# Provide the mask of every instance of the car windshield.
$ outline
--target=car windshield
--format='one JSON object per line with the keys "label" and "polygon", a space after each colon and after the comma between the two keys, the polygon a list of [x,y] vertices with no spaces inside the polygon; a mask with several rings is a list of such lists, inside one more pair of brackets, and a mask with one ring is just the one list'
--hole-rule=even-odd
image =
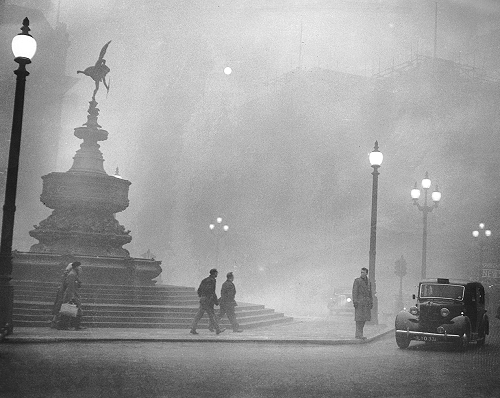
{"label": "car windshield", "polygon": [[427,283],[422,283],[420,286],[420,297],[431,298],[445,298],[461,300],[463,299],[464,291],[464,287],[460,285]]}

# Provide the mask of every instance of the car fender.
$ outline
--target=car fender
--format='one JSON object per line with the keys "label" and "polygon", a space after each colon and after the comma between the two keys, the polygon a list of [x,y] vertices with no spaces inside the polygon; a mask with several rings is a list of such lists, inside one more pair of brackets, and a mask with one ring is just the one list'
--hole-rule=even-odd
{"label": "car fender", "polygon": [[450,322],[444,325],[447,333],[462,335],[467,331],[470,335],[471,329],[471,324],[470,320],[467,316],[463,315],[459,315],[459,316],[452,318]]}
{"label": "car fender", "polygon": [[418,326],[418,320],[417,316],[413,315],[407,311],[404,311],[404,310],[399,312],[396,316],[395,323],[395,329],[398,330],[417,330]]}

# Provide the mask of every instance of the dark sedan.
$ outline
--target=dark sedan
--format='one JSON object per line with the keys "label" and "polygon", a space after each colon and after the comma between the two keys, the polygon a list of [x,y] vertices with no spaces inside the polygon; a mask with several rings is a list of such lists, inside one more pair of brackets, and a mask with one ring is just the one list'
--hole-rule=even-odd
{"label": "dark sedan", "polygon": [[430,279],[420,282],[416,305],[411,307],[408,311],[402,311],[396,316],[395,325],[396,343],[402,349],[407,348],[412,340],[431,342],[452,342],[464,350],[470,342],[476,342],[478,346],[483,345],[489,332],[489,321],[485,306],[485,289],[481,283],[437,278],[439,279]]}

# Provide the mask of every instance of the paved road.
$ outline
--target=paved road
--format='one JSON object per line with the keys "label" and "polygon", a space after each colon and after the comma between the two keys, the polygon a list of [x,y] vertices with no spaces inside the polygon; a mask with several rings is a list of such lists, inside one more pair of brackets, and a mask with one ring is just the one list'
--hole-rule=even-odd
{"label": "paved road", "polygon": [[397,348],[392,334],[368,344],[338,345],[235,343],[227,344],[200,342],[75,342],[0,345],[0,397],[217,397],[221,398],[274,397],[481,397],[500,397],[500,321],[493,320],[492,333],[485,347],[479,349],[472,345],[466,352],[458,352],[446,345],[431,345],[413,342],[406,351]]}

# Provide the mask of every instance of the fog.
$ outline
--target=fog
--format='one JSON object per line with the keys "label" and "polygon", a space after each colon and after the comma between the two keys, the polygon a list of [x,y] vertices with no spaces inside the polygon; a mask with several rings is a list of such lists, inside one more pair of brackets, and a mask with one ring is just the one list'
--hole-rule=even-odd
{"label": "fog", "polygon": [[[484,43],[497,35],[500,7],[496,1],[476,0],[438,1],[438,29],[435,37],[435,1],[399,0],[376,1],[294,0],[210,1],[94,0],[82,2],[62,1],[6,1],[11,4],[41,9],[51,25],[66,23],[71,44],[66,62],[66,75],[80,79],[65,95],[60,134],[53,152],[57,171],[68,171],[80,143],[72,131],[86,121],[86,112],[94,85],[89,78],[75,72],[94,64],[103,45],[111,40],[105,58],[111,71],[109,94],[102,87],[97,96],[100,111],[99,122],[110,135],[101,145],[107,173],[113,175],[117,166],[122,177],[131,181],[129,208],[116,217],[132,233],[133,241],[126,247],[135,258],[149,250],[163,263],[162,283],[196,286],[216,262],[215,239],[208,226],[219,217],[230,227],[220,241],[218,268],[221,280],[227,271],[234,271],[238,300],[261,303],[289,313],[323,314],[333,289],[350,289],[361,267],[368,266],[372,179],[368,155],[377,139],[384,156],[379,178],[377,238],[377,289],[382,311],[392,311],[399,281],[394,274],[394,262],[404,254],[409,269],[404,284],[408,299],[420,277],[422,234],[422,214],[413,206],[409,193],[415,182],[423,178],[426,170],[443,195],[440,206],[429,214],[428,276],[470,277],[478,249],[470,233],[481,220],[496,234],[499,229],[498,204],[499,185],[498,132],[500,125],[498,95],[470,93],[455,85],[420,87],[419,92],[436,89],[447,102],[430,98],[420,112],[402,112],[392,102],[372,94],[370,76],[422,54],[474,66],[496,79],[500,76],[500,50]],[[30,189],[30,209],[18,208],[15,247],[25,251],[36,242],[27,235],[30,228],[50,213],[38,200],[41,191]],[[390,123],[379,115],[395,113]],[[403,87],[394,87],[391,92],[402,96]],[[345,88],[354,80],[353,90]],[[228,65],[233,73],[223,73]]]}

